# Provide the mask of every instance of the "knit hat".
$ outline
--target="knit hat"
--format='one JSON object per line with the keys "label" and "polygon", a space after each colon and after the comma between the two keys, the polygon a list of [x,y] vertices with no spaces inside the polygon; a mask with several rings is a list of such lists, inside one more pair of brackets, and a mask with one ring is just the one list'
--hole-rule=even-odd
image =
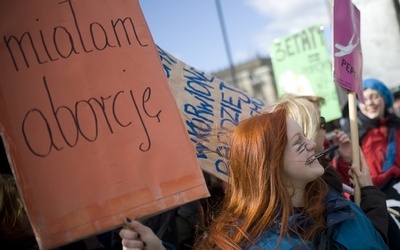
{"label": "knit hat", "polygon": [[365,79],[363,82],[363,88],[364,90],[368,88],[372,89],[378,92],[383,98],[385,102],[385,109],[388,109],[392,107],[394,102],[394,99],[392,94],[390,90],[386,87],[384,83],[378,80],[373,78],[368,78],[370,79]]}

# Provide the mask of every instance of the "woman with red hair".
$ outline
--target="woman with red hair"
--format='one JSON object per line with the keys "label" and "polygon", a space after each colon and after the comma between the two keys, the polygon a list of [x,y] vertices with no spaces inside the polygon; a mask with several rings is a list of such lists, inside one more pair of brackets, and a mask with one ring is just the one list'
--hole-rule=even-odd
{"label": "woman with red hair", "polygon": [[[382,238],[359,207],[333,190],[321,179],[324,169],[315,158],[315,142],[305,137],[302,129],[296,121],[288,117],[286,108],[282,105],[271,112],[253,116],[240,122],[233,132],[230,142],[229,162],[230,166],[229,173],[230,177],[220,212],[214,219],[210,226],[198,240],[195,249],[359,249],[388,249]],[[137,221],[127,221],[126,226],[120,233],[125,249],[148,249],[150,245],[156,249],[164,249],[152,233],[138,225]]]}

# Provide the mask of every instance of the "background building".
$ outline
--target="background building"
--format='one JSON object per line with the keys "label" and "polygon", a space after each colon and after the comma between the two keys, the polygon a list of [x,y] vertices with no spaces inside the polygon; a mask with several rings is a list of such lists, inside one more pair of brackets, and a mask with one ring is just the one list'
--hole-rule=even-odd
{"label": "background building", "polygon": [[[242,90],[249,94],[267,102],[272,102],[276,100],[277,96],[271,62],[271,58],[261,57],[260,56],[253,59],[243,63],[235,66],[235,74],[234,74],[236,78],[235,85]],[[232,78],[231,69],[230,68],[219,71],[210,74],[226,82],[231,84],[234,82]]]}

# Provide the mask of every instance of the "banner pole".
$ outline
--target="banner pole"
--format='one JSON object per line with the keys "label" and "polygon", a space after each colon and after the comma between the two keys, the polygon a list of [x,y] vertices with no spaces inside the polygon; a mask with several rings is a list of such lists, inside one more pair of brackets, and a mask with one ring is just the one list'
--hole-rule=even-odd
{"label": "banner pole", "polygon": [[[358,126],[357,117],[356,96],[355,92],[349,91],[348,96],[349,117],[350,121],[351,144],[352,148],[352,164],[356,166],[361,170],[363,168],[360,166],[360,162],[359,139]],[[360,188],[358,183],[357,176],[353,174],[352,176],[353,180],[354,188],[354,201],[359,207],[360,205],[361,199]]]}

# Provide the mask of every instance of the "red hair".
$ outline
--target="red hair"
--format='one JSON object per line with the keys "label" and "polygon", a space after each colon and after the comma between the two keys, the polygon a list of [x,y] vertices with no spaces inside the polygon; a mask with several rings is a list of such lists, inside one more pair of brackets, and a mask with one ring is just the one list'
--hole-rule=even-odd
{"label": "red hair", "polygon": [[[229,159],[230,163],[230,176],[229,183],[220,213],[214,220],[206,236],[198,242],[196,249],[241,249],[245,246],[250,246],[266,230],[271,227],[278,217],[281,219],[281,237],[288,236],[289,231],[288,224],[289,216],[295,211],[290,196],[281,177],[281,172],[283,168],[283,157],[287,142],[286,119],[286,110],[282,108],[270,113],[266,113],[254,116],[240,122],[234,131],[231,139]],[[327,187],[320,177],[307,185],[305,193],[305,211],[312,222],[313,226],[301,232],[296,232],[303,240],[311,240],[319,229],[324,228],[324,198],[327,191]]]}

